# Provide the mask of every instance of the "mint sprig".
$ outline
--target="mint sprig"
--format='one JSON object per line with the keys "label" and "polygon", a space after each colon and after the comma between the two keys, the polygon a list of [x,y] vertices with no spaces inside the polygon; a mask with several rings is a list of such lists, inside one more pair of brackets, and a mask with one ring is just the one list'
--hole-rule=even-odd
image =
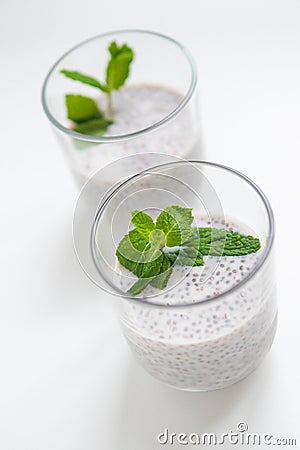
{"label": "mint sprig", "polygon": [[121,265],[139,278],[128,291],[132,295],[139,295],[149,284],[158,289],[164,289],[167,285],[174,266],[204,266],[204,255],[220,256],[240,256],[258,251],[261,245],[259,239],[249,235],[243,235],[237,232],[213,228],[201,228],[191,227],[194,220],[191,209],[178,206],[169,206],[162,211],[155,222],[149,215],[142,211],[136,210],[132,212],[132,222],[135,228],[125,235],[120,242],[116,251],[116,255]]}
{"label": "mint sprig", "polygon": [[[109,44],[108,49],[110,56],[105,72],[105,82],[101,82],[97,79],[89,75],[84,74],[80,72],[63,69],[60,72],[68,78],[99,89],[107,95],[107,113],[108,117],[112,117],[113,111],[111,95],[114,90],[117,90],[124,85],[130,73],[130,66],[134,58],[134,51],[126,44],[119,45],[114,41]],[[89,106],[86,99],[85,102],[81,101],[81,115],[88,115],[89,110]],[[86,134],[96,134],[90,126],[87,130],[81,128],[81,131],[75,130]],[[68,105],[67,94],[66,100],[68,111],[68,116],[70,119]],[[88,96],[83,98],[88,99]],[[96,135],[99,135],[98,130]]]}

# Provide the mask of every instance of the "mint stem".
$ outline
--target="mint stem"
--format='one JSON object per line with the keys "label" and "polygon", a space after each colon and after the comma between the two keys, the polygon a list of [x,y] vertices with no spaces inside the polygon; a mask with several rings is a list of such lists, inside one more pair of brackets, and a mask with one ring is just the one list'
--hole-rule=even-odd
{"label": "mint stem", "polygon": [[110,119],[113,115],[113,109],[112,102],[111,93],[107,93],[107,114],[109,118],[110,116]]}

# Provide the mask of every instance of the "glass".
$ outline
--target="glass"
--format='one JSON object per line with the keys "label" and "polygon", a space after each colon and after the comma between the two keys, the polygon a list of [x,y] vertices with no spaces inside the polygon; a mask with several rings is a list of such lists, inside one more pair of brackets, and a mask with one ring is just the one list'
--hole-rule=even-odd
{"label": "glass", "polygon": [[[270,204],[258,186],[241,173],[221,165],[200,161],[181,161],[159,165],[130,178],[106,194],[100,202],[91,230],[91,251],[96,270],[92,275],[93,281],[117,298],[118,312],[125,337],[137,360],[154,377],[175,388],[194,391],[206,391],[226,387],[244,378],[256,368],[269,350],[274,338],[277,320],[277,311],[273,265],[274,220]],[[260,238],[261,248],[259,252],[243,256],[219,257],[208,255],[204,266],[174,269],[175,274],[164,291],[152,290],[142,292],[139,296],[133,297],[128,294],[127,287],[133,282],[132,275],[121,271],[115,256],[116,247],[130,226],[130,212],[136,209],[143,210],[155,216],[168,205],[192,207],[199,226],[234,229]]]}
{"label": "glass", "polygon": [[[54,127],[58,140],[77,183],[80,188],[99,169],[114,161],[127,155],[154,152],[169,154],[184,159],[200,158],[201,154],[196,89],[197,78],[196,67],[192,57],[185,47],[173,39],[158,33],[139,30],[122,30],[103,34],[87,40],[74,47],[62,56],[49,71],[44,83],[42,93],[42,101],[45,113]],[[106,136],[93,136],[77,133],[71,129],[67,116],[64,96],[69,93],[86,95],[97,100],[102,110],[106,109],[105,95],[93,87],[68,79],[59,72],[63,69],[80,71],[103,81],[108,57],[108,45],[115,40],[119,44],[126,43],[133,48],[135,55],[130,71],[130,76],[125,86],[111,95],[115,113],[114,124],[109,127]],[[147,158],[140,158],[134,172],[140,172],[149,166]]]}

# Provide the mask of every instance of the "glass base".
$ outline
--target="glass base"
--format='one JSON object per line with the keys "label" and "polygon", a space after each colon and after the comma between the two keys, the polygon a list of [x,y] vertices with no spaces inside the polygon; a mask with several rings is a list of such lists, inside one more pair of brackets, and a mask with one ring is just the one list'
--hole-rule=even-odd
{"label": "glass base", "polygon": [[264,349],[260,357],[255,360],[253,364],[249,367],[237,377],[226,381],[222,384],[213,385],[209,387],[191,386],[181,386],[173,384],[165,380],[159,378],[153,371],[149,371],[147,367],[140,361],[139,361],[142,366],[152,377],[166,385],[174,389],[182,391],[193,392],[207,392],[224,389],[238,383],[246,378],[257,369],[262,362],[269,351],[272,345],[276,333],[277,325],[277,313],[264,338]]}

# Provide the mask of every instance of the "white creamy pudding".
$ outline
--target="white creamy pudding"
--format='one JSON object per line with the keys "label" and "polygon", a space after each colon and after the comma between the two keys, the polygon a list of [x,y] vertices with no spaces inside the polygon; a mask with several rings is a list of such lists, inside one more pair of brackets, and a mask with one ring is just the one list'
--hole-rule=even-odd
{"label": "white creamy pudding", "polygon": [[[262,247],[258,252],[242,256],[204,257],[205,265],[198,267],[174,267],[166,290],[162,291],[148,287],[143,291],[139,300],[130,299],[120,302],[122,328],[129,345],[144,368],[155,377],[170,385],[181,389],[194,390],[210,390],[225,387],[245,377],[260,363],[272,344],[276,327],[276,311],[273,288],[268,269],[268,261],[254,274],[255,269],[265,251]],[[254,235],[253,231],[233,220],[225,222],[218,219],[212,220],[212,224],[198,217],[196,226],[203,227],[225,228],[244,234]],[[133,283],[133,275],[118,264],[117,269],[117,278],[119,286],[125,293]]]}
{"label": "white creamy pudding", "polygon": [[[67,154],[74,176],[81,187],[97,170],[118,159],[133,154],[140,154],[152,152],[164,153],[185,159],[199,158],[199,140],[198,125],[188,105],[174,117],[166,123],[151,131],[123,141],[96,144],[75,140],[72,154]],[[112,99],[114,112],[113,117],[114,123],[110,125],[105,136],[118,136],[140,131],[153,125],[165,118],[175,110],[184,99],[179,93],[162,86],[142,85],[132,85],[113,92]],[[146,156],[136,158],[135,167],[132,167],[132,159],[130,162],[132,173],[144,170],[153,163],[153,158],[149,164]],[[105,112],[107,107],[105,95],[98,99],[99,108]]]}

